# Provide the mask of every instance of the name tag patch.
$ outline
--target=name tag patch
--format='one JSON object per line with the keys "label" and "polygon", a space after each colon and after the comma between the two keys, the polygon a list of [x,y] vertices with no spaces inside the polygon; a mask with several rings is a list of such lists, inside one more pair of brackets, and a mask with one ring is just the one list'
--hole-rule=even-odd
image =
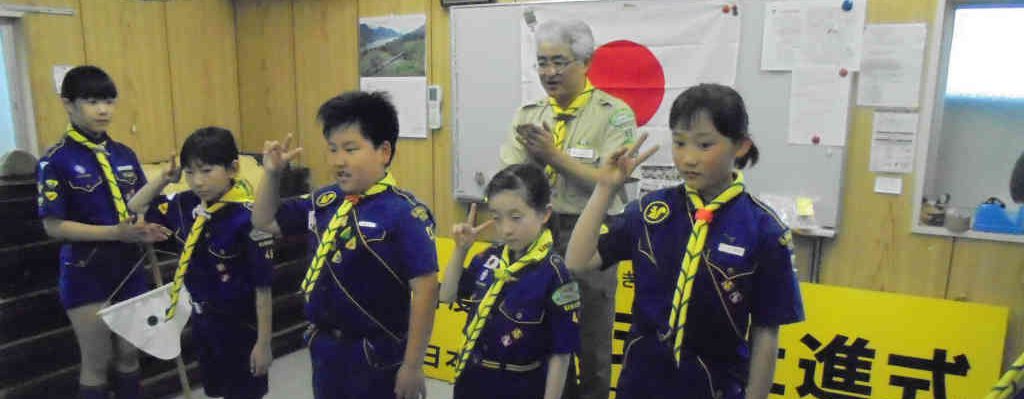
{"label": "name tag patch", "polygon": [[568,151],[568,155],[575,158],[588,159],[593,159],[595,155],[595,151],[593,149],[585,148],[570,148]]}
{"label": "name tag patch", "polygon": [[721,242],[718,247],[718,251],[740,257],[744,256],[745,252],[745,248],[740,247],[727,244]]}

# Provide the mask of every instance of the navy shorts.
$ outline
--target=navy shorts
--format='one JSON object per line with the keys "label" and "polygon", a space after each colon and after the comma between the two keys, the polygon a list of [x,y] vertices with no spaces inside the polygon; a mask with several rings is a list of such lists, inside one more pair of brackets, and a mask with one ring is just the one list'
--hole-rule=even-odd
{"label": "navy shorts", "polygon": [[684,354],[680,366],[676,366],[669,344],[658,341],[654,336],[631,337],[627,344],[623,367],[616,392],[617,399],[744,399],[744,385],[741,380],[728,372],[729,366],[712,363],[690,353]]}
{"label": "navy shorts", "polygon": [[253,322],[246,322],[230,316],[219,314],[192,314],[192,331],[194,344],[197,349],[201,377],[206,395],[210,397],[223,397],[231,399],[240,399],[261,398],[268,393],[268,375],[254,377],[250,371],[250,355],[257,338],[257,332]]}
{"label": "navy shorts", "polygon": [[150,287],[147,275],[148,271],[142,266],[138,267],[129,277],[128,274],[132,269],[134,262],[129,263],[123,260],[108,262],[95,262],[82,267],[66,264],[61,265],[58,289],[61,302],[64,309],[68,310],[84,305],[106,301],[123,280],[128,279],[110,303],[115,303],[139,295],[148,291]]}
{"label": "navy shorts", "polygon": [[319,399],[393,399],[397,373],[404,355],[404,342],[398,342],[388,337],[375,338],[338,338],[325,331],[317,331],[309,339],[310,354],[312,363],[314,398]]}
{"label": "navy shorts", "polygon": [[545,391],[547,368],[542,367],[526,372],[521,373],[484,368],[479,366],[467,366],[454,385],[454,394],[453,399],[470,399],[483,398],[506,399],[542,399]]}

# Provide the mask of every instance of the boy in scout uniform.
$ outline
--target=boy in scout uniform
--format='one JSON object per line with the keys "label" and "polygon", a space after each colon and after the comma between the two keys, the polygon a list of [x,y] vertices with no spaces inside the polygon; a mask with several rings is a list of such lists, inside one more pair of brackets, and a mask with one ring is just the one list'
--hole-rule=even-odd
{"label": "boy in scout uniform", "polygon": [[312,361],[315,398],[419,398],[425,394],[423,363],[433,321],[438,292],[436,247],[434,241],[434,221],[429,209],[409,193],[399,189],[388,169],[393,157],[399,128],[396,110],[383,93],[348,92],[324,102],[318,113],[329,152],[327,159],[334,171],[335,183],[318,189],[312,196],[280,202],[278,190],[281,169],[302,150],[290,149],[287,143],[267,142],[264,147],[264,175],[253,215],[253,226],[264,231],[283,235],[312,234],[313,260],[300,287],[307,300],[304,312],[311,323],[308,339]]}

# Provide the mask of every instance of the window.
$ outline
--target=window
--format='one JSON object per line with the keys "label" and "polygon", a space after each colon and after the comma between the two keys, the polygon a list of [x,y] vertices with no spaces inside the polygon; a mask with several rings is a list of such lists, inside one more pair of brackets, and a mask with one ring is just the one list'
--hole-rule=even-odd
{"label": "window", "polygon": [[1024,78],[1020,75],[1024,69],[1024,52],[1019,51],[1019,38],[1024,37],[1024,7],[1016,6],[980,6],[964,5],[955,10],[953,34],[950,49],[946,96],[1009,98],[1024,99]]}
{"label": "window", "polygon": [[1008,241],[1024,242],[1024,235],[996,234],[972,230],[962,233],[953,232],[937,224],[937,218],[921,218],[922,207],[934,211],[934,207],[921,205],[923,200],[934,201],[946,197],[950,199],[948,206],[970,214],[983,202],[993,196],[1008,204],[1010,220],[1016,220],[1017,207],[1010,201],[1009,180],[1015,161],[1024,149],[1024,55],[1019,49],[1019,37],[1024,37],[1024,0],[939,0],[937,16],[930,37],[929,59],[922,105],[917,157],[916,196],[913,231],[920,233]]}
{"label": "window", "polygon": [[31,104],[31,99],[28,88],[28,78],[26,73],[22,43],[19,14],[0,14],[0,107],[0,155],[5,154],[14,148],[27,150],[31,153],[38,155]]}

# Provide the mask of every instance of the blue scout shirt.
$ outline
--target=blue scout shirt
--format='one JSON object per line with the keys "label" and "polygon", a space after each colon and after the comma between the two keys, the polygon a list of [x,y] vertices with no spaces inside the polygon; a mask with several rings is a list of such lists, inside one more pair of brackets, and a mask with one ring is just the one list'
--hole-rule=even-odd
{"label": "blue scout shirt", "polygon": [[[353,239],[347,242],[336,241],[334,250],[327,255],[324,267],[305,307],[306,317],[320,328],[340,329],[348,337],[373,337],[388,336],[401,340],[407,335],[411,298],[409,280],[438,271],[437,256],[434,238],[434,221],[431,212],[411,194],[392,186],[383,192],[362,198],[349,213],[348,226],[358,226]],[[283,235],[294,235],[313,232],[310,242],[311,251],[316,251],[320,237],[346,196],[336,184],[318,189],[311,197],[290,199],[283,202],[275,217]]]}
{"label": "blue scout shirt", "polygon": [[[527,365],[534,362],[546,360],[552,354],[572,353],[579,349],[579,333],[574,314],[580,305],[578,287],[571,277],[561,256],[550,252],[546,258],[521,270],[514,275],[515,281],[505,285],[479,337],[470,359],[471,364],[482,360],[515,365]],[[503,246],[495,245],[473,258],[467,270],[459,282],[458,297],[460,305],[468,311],[467,324],[473,319],[479,303],[495,280],[493,271],[500,265]]]}
{"label": "blue scout shirt", "polygon": [[[255,288],[271,286],[273,265],[272,236],[252,229],[250,204],[230,203],[223,208],[211,214],[194,249],[185,278],[185,283],[193,302],[199,303],[204,313],[211,313],[232,315],[247,320],[255,321]],[[197,215],[201,210],[201,199],[190,190],[172,195],[157,197],[147,212],[147,221],[161,224],[174,231],[173,237],[181,250],[184,245]]]}
{"label": "blue scout shirt", "polygon": [[[95,225],[118,225],[118,218],[109,187],[105,182],[103,172],[92,150],[66,137],[47,150],[39,161],[37,171],[39,194],[38,216],[42,219],[53,218]],[[67,309],[81,304],[105,300],[141,257],[141,252],[137,244],[115,242],[95,242],[75,241],[62,244],[60,252],[61,272],[60,284],[61,299]],[[101,142],[105,142],[108,158],[125,203],[147,182],[134,152],[128,147],[104,135]]]}
{"label": "blue scout shirt", "polygon": [[[687,330],[683,345],[685,349],[705,358],[737,364],[749,364],[750,350],[746,340],[748,324],[779,325],[803,321],[804,315],[798,281],[793,268],[790,232],[772,210],[747,193],[743,193],[715,212],[696,279],[687,318]],[[686,244],[692,228],[695,210],[681,185],[650,193],[628,204],[622,217],[615,220],[606,234],[600,236],[598,250],[606,265],[631,258],[636,278],[631,334],[664,337],[669,330],[668,321],[671,303]],[[666,351],[672,345],[666,341]]]}

